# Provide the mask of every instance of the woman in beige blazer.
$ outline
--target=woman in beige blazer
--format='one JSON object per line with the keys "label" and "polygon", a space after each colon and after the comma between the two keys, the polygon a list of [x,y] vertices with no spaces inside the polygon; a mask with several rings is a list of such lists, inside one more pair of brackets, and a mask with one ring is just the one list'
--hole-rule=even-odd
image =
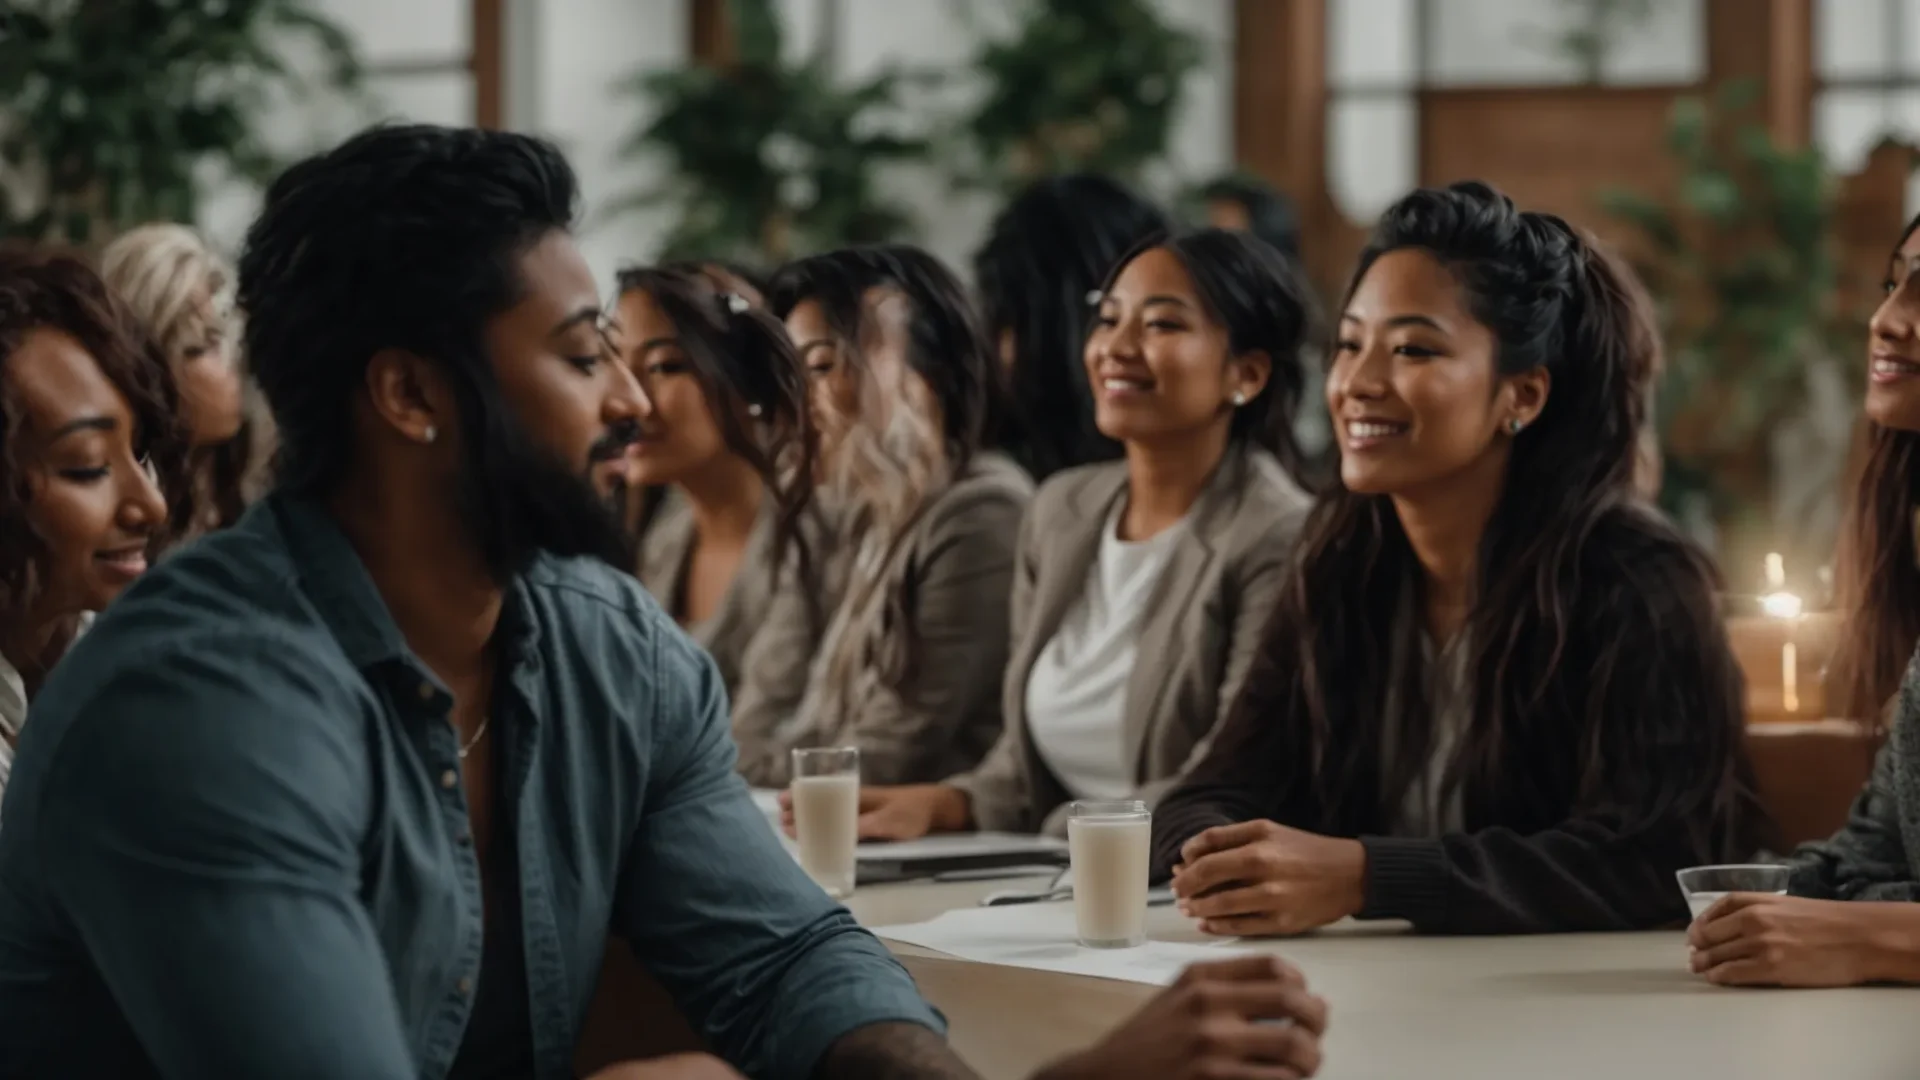
{"label": "woman in beige blazer", "polygon": [[1064,832],[1067,803],[1082,798],[1158,799],[1199,759],[1251,665],[1310,498],[1283,463],[1299,461],[1290,426],[1305,380],[1298,358],[1313,320],[1308,290],[1286,260],[1257,239],[1219,229],[1151,241],[1123,259],[1100,294],[1085,354],[1099,429],[1125,446],[1125,461],[1068,470],[1043,485],[1023,525],[1012,611],[1014,645],[1002,696],[1007,729],[983,765],[932,785],[866,789],[862,798],[862,835],[893,840],[966,829]]}
{"label": "woman in beige blazer", "polygon": [[[791,601],[769,619],[766,646],[756,644],[734,716],[742,773],[757,786],[780,787],[790,780],[790,750],[810,746],[857,746],[865,782],[887,784],[932,780],[974,767],[1003,730],[997,688],[1008,653],[1007,620],[1019,521],[1031,494],[1031,481],[1009,458],[982,450],[1002,403],[999,367],[961,286],[945,267],[917,248],[889,246],[835,252],[799,261],[776,274],[769,302],[784,317],[812,377],[814,412],[822,434],[823,486],[839,519],[834,564],[845,590],[822,636],[807,635]],[[801,704],[786,709],[797,688]]]}
{"label": "woman in beige blazer", "polygon": [[639,579],[685,630],[713,655],[730,695],[737,688],[743,659],[784,580],[818,607],[816,562],[820,533],[810,525],[814,444],[804,369],[780,321],[710,275],[677,267],[624,270],[619,277],[620,352],[646,394],[632,478],[637,488],[654,492],[636,559]]}

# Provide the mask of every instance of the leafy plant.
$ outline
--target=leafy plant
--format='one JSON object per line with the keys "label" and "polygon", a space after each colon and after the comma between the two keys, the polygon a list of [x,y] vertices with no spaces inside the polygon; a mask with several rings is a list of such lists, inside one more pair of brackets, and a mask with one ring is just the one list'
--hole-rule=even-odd
{"label": "leafy plant", "polygon": [[656,107],[655,115],[623,145],[623,157],[663,157],[668,165],[663,183],[625,198],[617,209],[670,205],[679,210],[660,257],[730,257],[777,264],[799,253],[849,244],[890,240],[912,231],[910,213],[879,193],[875,174],[885,165],[925,158],[926,142],[892,129],[904,75],[893,69],[850,87],[838,83],[824,55],[791,64],[782,57],[782,27],[771,0],[732,0],[729,9],[736,36],[736,59],[721,67],[693,65],[679,70],[640,73],[623,83],[625,89]]}
{"label": "leafy plant", "polygon": [[[1721,523],[1751,524],[1771,510],[1776,477],[1769,438],[1779,424],[1805,415],[1811,370],[1855,349],[1863,331],[1859,314],[1842,309],[1835,247],[1836,189],[1817,150],[1781,147],[1752,115],[1758,86],[1735,82],[1714,99],[1688,98],[1676,103],[1668,130],[1668,147],[1681,166],[1677,198],[1669,202],[1631,191],[1606,191],[1600,198],[1606,210],[1637,228],[1646,250],[1638,268],[1664,309],[1669,365],[1657,404],[1667,463],[1665,501],[1676,508],[1688,498],[1705,498]],[[1854,378],[1853,365],[1839,365],[1843,377]]]}
{"label": "leafy plant", "polygon": [[1014,188],[1052,172],[1095,170],[1137,181],[1143,168],[1163,157],[1187,76],[1198,67],[1203,54],[1197,37],[1165,22],[1149,0],[1025,0],[1022,20],[1011,37],[984,42],[972,63],[988,84],[987,94],[958,127],[970,160],[957,167],[965,185]]}
{"label": "leafy plant", "polygon": [[96,244],[123,228],[149,220],[193,221],[203,182],[224,172],[264,182],[279,165],[262,141],[256,108],[276,90],[308,91],[311,82],[287,57],[302,40],[318,48],[328,86],[352,87],[361,75],[353,44],[345,32],[300,0],[11,0],[0,29],[0,234]]}
{"label": "leafy plant", "polygon": [[1575,62],[1585,83],[1597,84],[1602,80],[1605,62],[1612,54],[1623,34],[1645,23],[1653,14],[1655,0],[1556,0],[1556,6],[1563,12],[1561,28],[1551,33],[1531,35],[1544,38],[1550,49]]}

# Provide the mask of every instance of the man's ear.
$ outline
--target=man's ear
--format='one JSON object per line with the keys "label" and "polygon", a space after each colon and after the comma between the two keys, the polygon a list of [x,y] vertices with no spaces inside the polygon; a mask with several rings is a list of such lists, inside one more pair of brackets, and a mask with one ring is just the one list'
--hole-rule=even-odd
{"label": "man's ear", "polygon": [[416,354],[401,349],[382,349],[373,355],[366,368],[365,383],[373,416],[405,440],[421,443],[432,443],[445,431],[451,431],[452,404],[451,395],[443,377],[436,367]]}

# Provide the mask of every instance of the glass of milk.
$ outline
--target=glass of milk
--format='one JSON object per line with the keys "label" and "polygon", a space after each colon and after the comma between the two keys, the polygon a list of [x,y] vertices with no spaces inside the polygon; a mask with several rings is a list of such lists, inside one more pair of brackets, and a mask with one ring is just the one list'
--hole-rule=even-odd
{"label": "glass of milk", "polygon": [[1078,801],[1071,803],[1068,834],[1078,941],[1089,948],[1128,948],[1145,942],[1151,824],[1151,814],[1144,802],[1136,800]]}
{"label": "glass of milk", "polygon": [[854,891],[856,875],[857,822],[860,786],[858,749],[850,747],[796,749],[792,751],[792,778],[790,790],[799,859],[804,870],[830,897],[845,898]]}
{"label": "glass of milk", "polygon": [[1766,864],[1732,864],[1693,867],[1677,871],[1676,878],[1690,908],[1692,917],[1697,919],[1722,897],[1737,892],[1786,895],[1791,870],[1789,866]]}

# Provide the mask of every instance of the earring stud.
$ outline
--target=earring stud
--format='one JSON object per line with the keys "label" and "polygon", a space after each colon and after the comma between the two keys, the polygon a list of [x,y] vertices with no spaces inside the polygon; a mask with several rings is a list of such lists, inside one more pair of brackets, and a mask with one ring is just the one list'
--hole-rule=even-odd
{"label": "earring stud", "polygon": [[1231,397],[1232,404],[1236,407],[1241,407],[1247,404],[1248,400],[1247,394],[1243,391],[1235,391]]}
{"label": "earring stud", "polygon": [[434,426],[430,425],[424,429],[423,438],[426,443],[431,444],[437,440],[437,430]]}
{"label": "earring stud", "polygon": [[763,407],[758,403],[749,403],[747,411],[750,416],[757,418],[763,415]]}
{"label": "earring stud", "polygon": [[1519,418],[1513,418],[1508,421],[1507,428],[1509,434],[1516,436],[1522,431],[1525,425]]}

